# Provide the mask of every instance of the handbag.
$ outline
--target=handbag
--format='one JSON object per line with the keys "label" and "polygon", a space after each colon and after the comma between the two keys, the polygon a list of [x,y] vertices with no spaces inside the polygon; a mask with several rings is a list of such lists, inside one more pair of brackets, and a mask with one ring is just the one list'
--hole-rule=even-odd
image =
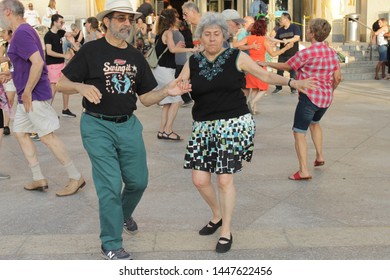
{"label": "handbag", "polygon": [[155,48],[157,44],[157,41],[155,44],[151,46],[149,50],[147,52],[145,56],[145,58],[151,68],[153,69],[157,67],[158,63],[159,60],[162,56],[168,49],[168,47],[166,47],[166,48],[161,55],[157,57],[157,54]]}

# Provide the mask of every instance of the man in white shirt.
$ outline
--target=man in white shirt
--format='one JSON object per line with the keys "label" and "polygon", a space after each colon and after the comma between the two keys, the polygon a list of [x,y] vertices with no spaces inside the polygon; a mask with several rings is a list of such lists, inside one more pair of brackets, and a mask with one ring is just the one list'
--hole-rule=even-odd
{"label": "man in white shirt", "polygon": [[33,27],[37,26],[41,24],[41,20],[38,11],[34,10],[33,8],[33,4],[31,3],[28,4],[28,9],[26,9],[24,14],[24,18],[28,24],[29,24]]}

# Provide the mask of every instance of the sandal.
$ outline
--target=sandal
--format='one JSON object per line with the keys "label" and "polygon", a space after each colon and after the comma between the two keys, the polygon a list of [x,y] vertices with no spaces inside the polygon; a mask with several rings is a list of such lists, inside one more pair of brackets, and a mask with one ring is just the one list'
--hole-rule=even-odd
{"label": "sandal", "polygon": [[[168,134],[165,132],[162,133],[162,139],[171,140],[179,141],[182,140],[180,136],[176,133],[172,131],[172,132]],[[172,135],[173,137],[170,136]]]}
{"label": "sandal", "polygon": [[158,131],[157,135],[157,139],[163,139],[163,134],[165,133]]}

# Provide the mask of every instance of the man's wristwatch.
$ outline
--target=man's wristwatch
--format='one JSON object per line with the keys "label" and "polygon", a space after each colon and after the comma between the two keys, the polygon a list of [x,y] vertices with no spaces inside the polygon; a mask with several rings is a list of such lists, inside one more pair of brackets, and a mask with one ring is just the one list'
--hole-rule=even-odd
{"label": "man's wristwatch", "polygon": [[291,82],[295,80],[296,79],[290,78],[288,82],[288,86],[291,88],[292,88],[291,83]]}

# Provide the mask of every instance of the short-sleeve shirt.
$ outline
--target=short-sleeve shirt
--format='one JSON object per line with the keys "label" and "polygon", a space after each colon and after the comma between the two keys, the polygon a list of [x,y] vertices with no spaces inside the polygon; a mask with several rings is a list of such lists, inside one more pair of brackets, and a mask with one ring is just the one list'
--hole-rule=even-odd
{"label": "short-sleeve shirt", "polygon": [[[17,90],[18,98],[18,102],[22,104],[21,97],[30,74],[31,64],[29,59],[34,53],[38,52],[44,61],[44,53],[40,39],[37,33],[29,24],[26,23],[19,26],[14,33],[8,51],[8,55],[14,67],[13,78],[14,83]],[[44,64],[41,75],[35,87],[32,92],[32,101],[36,100],[41,101],[50,100],[52,96],[46,63]]]}
{"label": "short-sleeve shirt", "polygon": [[[53,51],[57,53],[63,53],[62,40],[65,34],[65,30],[58,30],[57,33],[53,33],[53,32],[49,30],[45,35],[44,38],[44,42],[46,46],[47,44],[51,45],[52,52]],[[64,58],[60,58],[51,56],[46,53],[46,61],[47,65],[58,64],[64,63]]]}
{"label": "short-sleeve shirt", "polygon": [[25,20],[26,18],[26,22],[32,26],[36,26],[40,24],[39,23],[38,18],[40,17],[38,12],[36,10],[32,10],[26,9],[24,15]]}
{"label": "short-sleeve shirt", "polygon": [[[184,65],[187,59],[187,55],[184,51],[184,53],[175,53],[175,64],[178,65]],[[175,45],[179,42],[181,41],[184,42],[184,37],[182,33],[178,30],[173,30],[173,38]]]}
{"label": "short-sleeve shirt", "polygon": [[[280,40],[293,38],[295,36],[301,36],[301,32],[299,27],[298,26],[294,24],[290,24],[290,25],[286,30],[283,26],[277,30],[275,38]],[[288,57],[292,57],[294,54],[298,52],[299,48],[299,42],[295,42],[293,47],[284,52],[281,56]],[[280,49],[284,48],[285,44],[281,42],[280,46]]]}
{"label": "short-sleeve shirt", "polygon": [[124,49],[118,48],[110,45],[104,37],[97,40],[85,44],[76,54],[63,70],[63,74],[70,80],[74,82],[81,82],[86,84],[93,85],[102,93],[102,98],[100,104],[93,104],[83,97],[83,107],[89,111],[110,116],[126,115],[130,114],[136,109],[137,95],[142,95],[154,89],[158,85],[145,59],[141,53],[131,45]]}
{"label": "short-sleeve shirt", "polygon": [[320,86],[319,88],[314,90],[308,89],[307,94],[308,98],[312,101],[312,103],[321,108],[326,108],[330,106],[333,98],[333,75],[340,67],[337,54],[333,49],[327,46],[325,42],[318,42],[313,44],[309,47],[300,51],[286,62],[297,72],[297,79],[300,80],[312,77],[316,78]]}
{"label": "short-sleeve shirt", "polygon": [[240,53],[239,49],[229,48],[220,53],[214,61],[209,61],[202,53],[196,53],[189,58],[190,76],[192,87],[191,96],[195,102],[192,111],[192,116],[195,121],[206,121],[222,119],[228,119],[238,117],[250,113],[246,104],[246,99],[242,90],[245,86],[245,73],[237,69],[237,60]]}

